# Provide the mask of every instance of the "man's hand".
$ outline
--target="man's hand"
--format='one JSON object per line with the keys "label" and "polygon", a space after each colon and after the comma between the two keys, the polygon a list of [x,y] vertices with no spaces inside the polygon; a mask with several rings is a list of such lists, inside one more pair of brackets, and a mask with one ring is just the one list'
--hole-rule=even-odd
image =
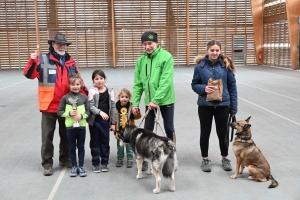
{"label": "man's hand", "polygon": [[150,110],[151,110],[155,109],[159,106],[155,104],[156,103],[150,102],[148,108]]}
{"label": "man's hand", "polygon": [[135,106],[136,107],[132,107],[132,113],[135,115],[139,113],[139,107]]}

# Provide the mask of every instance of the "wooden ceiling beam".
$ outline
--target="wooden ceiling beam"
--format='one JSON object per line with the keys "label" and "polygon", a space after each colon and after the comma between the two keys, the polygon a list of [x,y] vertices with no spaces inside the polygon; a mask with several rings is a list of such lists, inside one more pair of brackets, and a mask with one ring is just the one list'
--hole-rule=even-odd
{"label": "wooden ceiling beam", "polygon": [[251,6],[252,14],[253,26],[254,38],[255,48],[256,60],[257,64],[263,64],[263,48],[262,50],[263,44],[263,0],[251,0]]}
{"label": "wooden ceiling beam", "polygon": [[189,0],[186,0],[186,43],[187,41],[186,46],[186,63],[189,68],[190,65],[190,22],[189,7]]}
{"label": "wooden ceiling beam", "polygon": [[40,40],[39,31],[39,27],[38,12],[38,7],[37,0],[34,0],[34,6],[35,14],[35,18],[36,34],[36,39],[37,47],[36,45],[37,51],[37,55],[40,55]]}
{"label": "wooden ceiling beam", "polygon": [[57,32],[56,32],[59,25],[58,25],[57,8],[56,0],[50,0],[47,3],[48,8],[49,6],[49,12],[47,20],[47,26],[49,30],[49,37],[52,39]]}
{"label": "wooden ceiling beam", "polygon": [[114,4],[114,0],[108,1],[110,0],[107,0],[108,6],[108,8],[112,8],[108,11],[110,13],[111,19],[111,23],[112,39],[112,48],[113,66],[115,69],[116,65],[116,43],[115,38],[116,40],[115,33],[115,21]]}

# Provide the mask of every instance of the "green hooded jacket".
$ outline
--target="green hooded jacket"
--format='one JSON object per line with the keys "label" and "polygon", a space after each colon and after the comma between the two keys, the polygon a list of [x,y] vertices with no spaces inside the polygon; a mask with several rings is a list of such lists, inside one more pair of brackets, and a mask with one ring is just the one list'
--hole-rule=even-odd
{"label": "green hooded jacket", "polygon": [[175,103],[175,92],[173,80],[174,70],[174,60],[171,54],[167,51],[158,46],[156,50],[149,56],[146,51],[137,61],[134,74],[133,97],[132,106],[139,106],[141,97],[144,91],[145,93],[144,103],[148,106],[151,101],[157,105],[161,106]]}

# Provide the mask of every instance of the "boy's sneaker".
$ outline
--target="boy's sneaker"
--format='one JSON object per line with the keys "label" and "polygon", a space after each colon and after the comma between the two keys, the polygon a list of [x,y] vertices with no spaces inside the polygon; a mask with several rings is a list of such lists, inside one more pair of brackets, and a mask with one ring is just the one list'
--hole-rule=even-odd
{"label": "boy's sneaker", "polygon": [[70,177],[76,177],[78,175],[78,171],[77,166],[73,166],[70,173]]}
{"label": "boy's sneaker", "polygon": [[84,167],[82,166],[80,167],[78,167],[78,169],[80,177],[84,177],[87,176],[87,173]]}
{"label": "boy's sneaker", "polygon": [[102,172],[108,172],[109,170],[108,166],[106,165],[102,165]]}
{"label": "boy's sneaker", "polygon": [[122,158],[118,158],[118,160],[116,164],[116,167],[122,167],[123,163],[123,159]]}
{"label": "boy's sneaker", "polygon": [[132,168],[133,166],[133,162],[132,158],[128,158],[127,163],[127,168]]}
{"label": "boy's sneaker", "polygon": [[93,165],[93,172],[98,173],[102,172],[101,171],[100,166],[99,165],[95,165],[94,167]]}
{"label": "boy's sneaker", "polygon": [[142,171],[146,171],[148,168],[148,162],[147,161],[143,161],[142,166]]}
{"label": "boy's sneaker", "polygon": [[206,159],[203,159],[202,163],[201,168],[203,172],[211,172],[211,168],[209,164],[210,161],[211,163],[211,161],[207,159],[209,158],[204,158]]}
{"label": "boy's sneaker", "polygon": [[231,163],[230,162],[232,161],[228,160],[230,159],[224,158],[222,160],[222,166],[225,171],[232,171]]}
{"label": "boy's sneaker", "polygon": [[44,168],[43,175],[46,176],[51,176],[53,174],[53,170],[52,167],[46,167],[48,168]]}

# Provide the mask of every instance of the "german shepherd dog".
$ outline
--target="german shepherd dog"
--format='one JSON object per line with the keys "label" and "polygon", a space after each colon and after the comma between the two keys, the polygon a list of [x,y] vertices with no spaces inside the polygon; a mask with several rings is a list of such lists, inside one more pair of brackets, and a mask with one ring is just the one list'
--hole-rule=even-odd
{"label": "german shepherd dog", "polygon": [[161,179],[160,172],[164,177],[172,179],[171,180],[169,191],[175,191],[175,179],[174,174],[177,168],[177,158],[175,146],[173,142],[169,138],[160,136],[150,131],[131,125],[124,127],[124,129],[117,131],[118,137],[123,143],[129,143],[135,153],[138,171],[136,178],[141,180],[142,176],[142,166],[143,160],[148,161],[148,174],[153,174],[153,168],[156,179],[156,187],[153,191],[153,193],[158,194],[160,191],[161,183]]}
{"label": "german shepherd dog", "polygon": [[257,147],[252,139],[251,131],[249,122],[251,117],[249,117],[245,120],[241,120],[234,122],[230,124],[232,128],[236,129],[236,137],[233,143],[233,150],[236,157],[236,169],[234,174],[230,178],[234,179],[237,177],[238,173],[242,174],[244,167],[248,167],[249,173],[250,174],[248,178],[251,180],[256,180],[264,182],[268,180],[271,184],[268,188],[274,188],[278,186],[278,182],[272,177],[270,166],[266,159],[258,147]]}

